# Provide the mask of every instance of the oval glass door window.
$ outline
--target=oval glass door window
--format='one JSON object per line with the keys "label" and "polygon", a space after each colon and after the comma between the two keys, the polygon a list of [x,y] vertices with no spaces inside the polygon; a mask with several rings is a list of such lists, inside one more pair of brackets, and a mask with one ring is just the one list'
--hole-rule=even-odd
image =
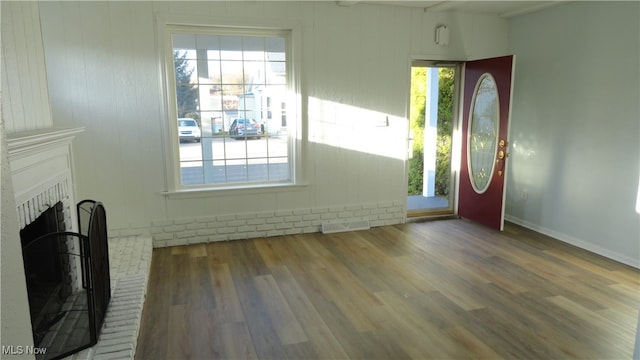
{"label": "oval glass door window", "polygon": [[498,143],[499,117],[499,108],[497,88],[494,78],[489,73],[485,73],[479,79],[476,85],[473,96],[471,110],[468,133],[468,162],[470,181],[475,191],[480,194],[485,192],[488,188],[494,171],[496,162],[495,160]]}

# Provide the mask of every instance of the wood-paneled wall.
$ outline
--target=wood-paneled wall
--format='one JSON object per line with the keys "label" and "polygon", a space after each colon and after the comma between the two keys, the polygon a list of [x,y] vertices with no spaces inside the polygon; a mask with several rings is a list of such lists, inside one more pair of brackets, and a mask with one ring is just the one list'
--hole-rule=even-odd
{"label": "wood-paneled wall", "polygon": [[53,127],[47,85],[44,55],[38,6],[36,2],[9,2],[3,1],[1,5],[1,22],[2,70],[1,76],[3,117],[5,122],[5,129],[8,134],[24,131]]}
{"label": "wood-paneled wall", "polygon": [[[507,41],[507,20],[487,15],[426,13],[421,9],[365,4],[342,8],[334,2],[184,2],[48,2],[40,2],[44,44],[54,120],[55,125],[87,128],[75,144],[77,151],[77,180],[79,197],[97,198],[104,202],[110,214],[110,227],[121,229],[147,228],[152,221],[266,211],[404,201],[406,185],[405,163],[408,129],[406,118],[410,60],[415,57],[437,59],[462,59],[505,54]],[[187,197],[166,197],[159,194],[167,189],[165,178],[165,115],[160,68],[156,45],[157,38],[156,15],[166,18],[191,15],[212,20],[296,23],[301,32],[302,122],[307,129],[301,162],[306,180],[303,187],[266,191],[231,191]],[[440,23],[448,23],[452,29],[450,46],[444,47],[433,44],[433,30]],[[362,132],[354,123],[385,121],[388,116],[390,125],[371,132]]]}

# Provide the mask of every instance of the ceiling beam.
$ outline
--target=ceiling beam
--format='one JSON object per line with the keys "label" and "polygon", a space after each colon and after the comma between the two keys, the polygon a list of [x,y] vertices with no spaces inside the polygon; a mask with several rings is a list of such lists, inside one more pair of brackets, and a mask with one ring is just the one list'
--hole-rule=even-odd
{"label": "ceiling beam", "polygon": [[564,0],[546,1],[538,3],[528,7],[520,8],[515,10],[503,12],[497,15],[500,17],[503,18],[510,18],[516,16],[523,15],[537,11],[564,3],[571,2]]}
{"label": "ceiling beam", "polygon": [[445,1],[441,1],[433,5],[431,5],[424,7],[424,12],[431,12],[446,11],[450,10],[454,8],[458,5],[455,1],[451,1],[447,0]]}

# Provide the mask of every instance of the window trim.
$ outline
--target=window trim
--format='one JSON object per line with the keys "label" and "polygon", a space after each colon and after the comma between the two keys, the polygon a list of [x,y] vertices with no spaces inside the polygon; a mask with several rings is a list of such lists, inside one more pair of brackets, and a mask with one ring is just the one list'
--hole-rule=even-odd
{"label": "window trim", "polygon": [[[169,17],[156,14],[157,40],[157,49],[161,76],[163,105],[161,110],[163,125],[162,154],[165,166],[166,189],[160,193],[166,195],[204,193],[215,193],[221,191],[240,191],[245,192],[251,189],[262,189],[275,188],[281,190],[289,188],[296,189],[305,185],[302,157],[303,139],[302,103],[300,74],[302,65],[301,56],[301,27],[298,22],[284,21],[267,21],[241,18],[214,18],[183,14]],[[212,29],[219,34],[268,36],[272,35],[285,36],[287,58],[286,65],[289,103],[294,109],[287,109],[288,120],[288,152],[289,180],[275,181],[185,185],[181,183],[178,133],[177,128],[169,119],[177,118],[177,110],[175,106],[175,78],[174,74],[172,34],[179,33],[197,34],[201,33],[210,34]]]}

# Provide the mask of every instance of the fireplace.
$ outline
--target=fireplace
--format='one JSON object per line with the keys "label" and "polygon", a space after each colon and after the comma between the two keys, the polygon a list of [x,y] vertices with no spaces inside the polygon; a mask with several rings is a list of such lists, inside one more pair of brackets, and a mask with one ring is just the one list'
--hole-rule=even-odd
{"label": "fireplace", "polygon": [[[76,306],[65,308],[67,301],[55,300],[64,305],[60,310],[50,311],[48,306],[42,305],[31,311],[27,291],[27,279],[20,259],[10,267],[16,272],[4,277],[11,280],[3,285],[3,290],[18,287],[10,302],[3,302],[3,311],[9,308],[14,316],[3,318],[3,327],[16,330],[12,342],[23,349],[29,349],[37,359],[48,359],[52,357],[53,348],[44,349],[33,343],[28,337],[34,338],[31,314],[45,312],[53,314],[38,320],[54,327],[59,326],[72,315],[76,315],[79,323],[88,324],[89,341],[99,336],[98,343],[69,357],[77,360],[97,358],[133,358],[150,268],[152,247],[151,238],[136,236],[127,236],[106,240],[106,217],[103,205],[92,201],[83,201],[76,206],[76,189],[74,185],[72,139],[82,132],[82,128],[70,129],[49,128],[7,135],[7,144],[17,216],[18,229],[23,230],[36,221],[46,223],[46,230],[28,230],[33,240],[2,239],[3,243],[11,241],[11,256],[22,257],[21,245],[35,242],[42,233],[58,233],[54,236],[47,235],[48,240],[38,240],[56,244],[48,252],[62,252],[60,261],[50,269],[62,268],[63,275],[58,276],[55,294],[62,294],[82,292],[88,283],[91,290],[92,300],[85,295],[76,296],[77,305],[94,308],[87,314],[95,314],[93,320],[86,318],[93,316],[64,313],[76,309]],[[98,239],[97,246],[84,239]],[[109,270],[109,251],[114,258]],[[35,335],[46,341],[46,335]],[[38,272],[28,277],[39,276]],[[63,328],[59,333],[67,333]],[[45,330],[38,329],[38,334]],[[7,346],[8,351],[14,348]]]}
{"label": "fireplace", "polygon": [[[90,218],[94,208],[99,210],[95,219],[106,219],[103,207],[90,202],[81,207],[76,207],[76,199],[73,177],[73,160],[72,141],[83,129],[62,129],[50,128],[10,134],[6,137],[18,223],[21,234],[19,241],[22,249],[24,275],[14,274],[15,281],[23,281],[28,294],[23,302],[12,304],[19,316],[12,320],[16,325],[31,324],[32,336],[37,349],[48,348],[35,354],[38,359],[49,359],[62,356],[95,341],[103,315],[93,315],[106,309],[109,299],[110,291],[95,290],[96,279],[110,278],[108,274],[94,274],[91,269],[95,262],[88,258],[94,248],[106,250],[106,226],[104,221],[90,230]],[[90,231],[104,233],[105,246],[91,246],[88,240]],[[99,259],[97,263],[108,264],[108,259]],[[80,211],[91,210],[82,217]],[[95,302],[97,292],[102,300]],[[77,330],[83,328],[83,335],[79,335]],[[85,225],[80,227],[78,222]]]}
{"label": "fireplace", "polygon": [[79,233],[66,231],[64,206],[61,201],[47,209],[33,221],[25,226],[20,232],[22,251],[34,344],[36,348],[47,349],[45,353],[39,354],[38,359],[59,359],[96,344],[111,296],[111,288],[109,272],[109,256],[106,226],[106,215],[102,203],[86,200],[78,204],[77,208]]}
{"label": "fireplace", "polygon": [[106,215],[102,203],[86,200],[78,204],[77,208],[79,233],[65,231],[65,218],[63,204],[59,202],[45,211],[20,232],[34,343],[35,347],[46,349],[46,353],[37,355],[37,359],[59,359],[96,344],[104,319],[111,295],[106,224]]}

